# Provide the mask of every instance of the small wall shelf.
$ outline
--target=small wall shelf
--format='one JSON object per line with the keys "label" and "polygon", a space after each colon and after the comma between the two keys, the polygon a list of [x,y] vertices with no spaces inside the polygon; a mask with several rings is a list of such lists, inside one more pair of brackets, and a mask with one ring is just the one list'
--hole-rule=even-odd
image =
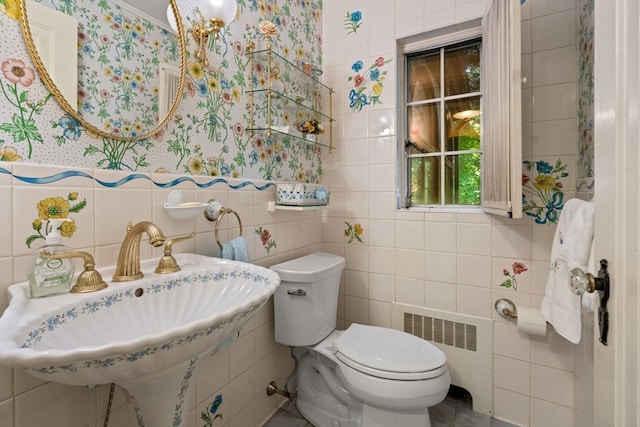
{"label": "small wall shelf", "polygon": [[330,209],[333,207],[330,205],[323,205],[301,206],[279,205],[274,201],[269,201],[267,208],[268,212],[273,213],[277,210],[292,211],[299,211],[297,212],[306,211],[312,211],[319,210]]}

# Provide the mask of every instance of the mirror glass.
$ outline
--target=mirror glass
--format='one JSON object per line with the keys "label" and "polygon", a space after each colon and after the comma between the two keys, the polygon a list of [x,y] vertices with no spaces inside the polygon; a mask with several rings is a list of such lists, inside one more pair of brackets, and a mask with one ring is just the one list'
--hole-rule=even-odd
{"label": "mirror glass", "polygon": [[[123,140],[137,140],[155,135],[166,123],[179,100],[182,89],[185,64],[185,44],[183,27],[179,26],[178,36],[160,21],[119,0],[22,0],[25,19],[21,19],[26,43],[43,80],[68,114],[78,121],[78,125],[100,136]],[[71,40],[55,27],[55,15],[66,15],[73,18],[71,23],[62,19],[60,27],[68,27],[77,21],[77,30]],[[75,52],[78,66],[69,66]],[[158,3],[171,4],[177,14],[174,0]],[[73,53],[71,59],[61,59],[69,52]]]}

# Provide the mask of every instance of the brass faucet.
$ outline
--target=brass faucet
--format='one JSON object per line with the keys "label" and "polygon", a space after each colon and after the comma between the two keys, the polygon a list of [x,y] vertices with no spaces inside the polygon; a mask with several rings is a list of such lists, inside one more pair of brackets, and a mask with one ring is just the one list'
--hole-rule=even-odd
{"label": "brass faucet", "polygon": [[115,282],[120,282],[136,280],[143,277],[140,266],[140,244],[143,232],[146,232],[149,237],[149,243],[155,247],[163,245],[165,241],[165,237],[159,228],[154,224],[148,221],[142,221],[133,226],[129,223],[127,227],[127,232],[120,249],[115,273],[112,279]]}
{"label": "brass faucet", "polygon": [[80,273],[75,284],[70,291],[72,293],[87,293],[96,291],[107,288],[108,285],[104,281],[100,273],[95,268],[95,262],[93,256],[86,252],[78,251],[49,254],[44,251],[39,255],[44,258],[82,258],[84,262],[84,271]]}
{"label": "brass faucet", "polygon": [[181,270],[181,267],[177,263],[176,259],[172,254],[172,247],[174,243],[192,238],[197,234],[193,232],[187,235],[176,237],[166,240],[164,251],[164,256],[160,260],[158,265],[154,272],[158,274],[166,274],[176,272]]}

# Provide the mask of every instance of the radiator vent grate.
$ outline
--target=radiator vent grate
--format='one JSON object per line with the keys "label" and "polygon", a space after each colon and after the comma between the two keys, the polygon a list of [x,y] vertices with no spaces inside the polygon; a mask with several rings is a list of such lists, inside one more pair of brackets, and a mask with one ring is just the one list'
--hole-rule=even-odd
{"label": "radiator vent grate", "polygon": [[477,351],[477,329],[475,325],[466,324],[449,320],[445,320],[429,316],[425,316],[404,312],[404,332],[410,333],[420,338],[430,341],[467,350],[473,351]]}
{"label": "radiator vent grate", "polygon": [[412,334],[427,341],[445,353],[452,384],[462,387],[471,393],[473,397],[473,410],[491,416],[493,411],[493,319],[485,318],[420,306],[416,306],[394,302],[392,306],[392,328]]}

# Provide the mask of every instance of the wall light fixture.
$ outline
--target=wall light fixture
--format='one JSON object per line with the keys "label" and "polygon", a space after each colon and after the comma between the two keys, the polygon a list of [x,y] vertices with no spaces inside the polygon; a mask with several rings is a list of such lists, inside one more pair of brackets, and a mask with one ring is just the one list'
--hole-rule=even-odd
{"label": "wall light fixture", "polygon": [[[191,33],[198,46],[195,56],[205,67],[209,65],[205,49],[209,37],[212,33],[215,38],[219,38],[219,34],[223,27],[230,25],[236,17],[237,9],[237,0],[177,0],[178,7],[183,17],[188,18],[195,22],[191,29]],[[171,7],[167,8],[167,17],[170,24],[174,30],[177,28]]]}

